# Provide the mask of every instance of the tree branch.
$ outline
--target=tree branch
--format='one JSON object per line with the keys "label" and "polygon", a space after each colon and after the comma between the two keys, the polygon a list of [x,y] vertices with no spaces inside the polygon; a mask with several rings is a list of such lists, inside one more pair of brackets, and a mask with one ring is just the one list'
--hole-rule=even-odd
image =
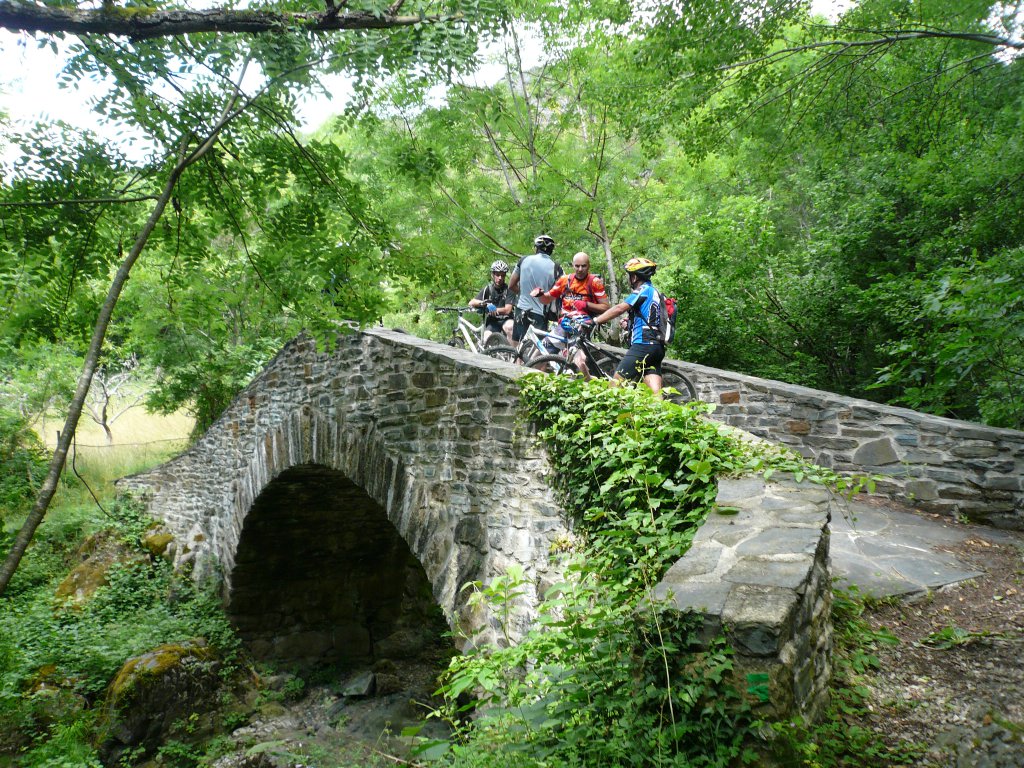
{"label": "tree branch", "polygon": [[840,53],[857,48],[887,46],[900,42],[918,39],[950,39],[981,43],[995,47],[1003,47],[1024,51],[1024,42],[994,35],[966,33],[938,30],[900,30],[890,31],[868,30],[836,30],[841,31],[860,32],[878,35],[874,38],[863,40],[826,40],[778,49],[764,56],[740,61],[718,67],[719,71],[746,68],[757,64],[774,62],[802,52],[826,49],[840,49]]}
{"label": "tree branch", "polygon": [[[277,12],[257,10],[227,10],[223,9],[154,11],[110,9],[83,10],[49,7],[26,3],[21,0],[0,0],[0,27],[13,31],[123,36],[136,40],[170,37],[206,32],[259,34],[277,32],[298,28],[308,32],[323,32],[347,30],[389,29],[425,24],[448,23],[463,20],[463,14],[422,16],[418,15],[399,16],[390,10],[382,15],[367,11],[350,11],[338,14],[334,8],[323,12]],[[397,11],[402,3],[395,3],[391,8]]]}
{"label": "tree branch", "polygon": [[157,200],[158,195],[146,195],[138,197],[124,198],[113,197],[109,198],[84,198],[42,201],[0,202],[0,207],[40,207],[66,205],[113,204],[123,204]]}

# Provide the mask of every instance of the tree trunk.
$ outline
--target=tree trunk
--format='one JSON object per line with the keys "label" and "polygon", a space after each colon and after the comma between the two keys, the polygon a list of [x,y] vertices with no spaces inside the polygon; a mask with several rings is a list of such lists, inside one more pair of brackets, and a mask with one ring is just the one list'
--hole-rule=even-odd
{"label": "tree trunk", "polygon": [[611,307],[619,303],[619,294],[614,261],[609,237],[602,210],[598,209],[596,212],[601,235],[600,239],[604,252],[606,261],[607,275],[605,282],[609,292],[609,300]]}
{"label": "tree trunk", "polygon": [[[201,145],[189,154],[188,147],[195,134],[190,133],[182,138],[177,158],[150,215],[113,279],[94,326],[94,330],[75,392],[44,481],[31,511],[16,537],[13,545],[0,569],[0,596],[4,593],[51,502],[94,376],[107,329],[121,292],[135,264],[162,215],[183,172],[207,153],[225,127],[245,110],[256,97],[249,98],[238,108],[240,89],[236,84],[234,92],[227,102],[222,113]],[[248,65],[246,61],[239,76],[239,84],[244,76]]]}

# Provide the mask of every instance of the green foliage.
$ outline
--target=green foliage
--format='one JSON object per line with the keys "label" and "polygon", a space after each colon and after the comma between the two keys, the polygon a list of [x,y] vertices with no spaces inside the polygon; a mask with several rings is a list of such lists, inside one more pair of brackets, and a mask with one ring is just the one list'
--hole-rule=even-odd
{"label": "green foliage", "polygon": [[40,441],[22,416],[10,412],[0,405],[0,543],[4,543],[4,533],[7,521],[12,517],[25,511],[37,492],[47,468],[47,457]]}
{"label": "green foliage", "polygon": [[[135,559],[115,565],[106,573],[106,583],[82,605],[54,603],[53,591],[72,563],[72,551],[99,521],[76,513],[68,516],[61,511],[39,532],[0,607],[0,724],[16,724],[24,738],[35,737],[35,744],[23,757],[26,768],[61,765],[60,759],[76,760],[75,765],[92,765],[97,762],[91,746],[95,705],[120,666],[129,658],[164,643],[204,637],[226,663],[226,674],[237,664],[240,644],[221,607],[219,596],[199,587],[186,576],[175,574],[166,560],[151,560],[138,538],[148,525],[137,504],[123,500],[110,506],[109,517],[101,522],[112,525],[116,536],[135,547]],[[36,694],[35,687],[42,679],[61,696],[72,697],[82,705],[54,711],[43,694]]]}
{"label": "green foliage", "polygon": [[916,409],[965,418],[978,418],[995,426],[1024,428],[1024,293],[1024,247],[999,253],[987,260],[970,260],[961,265],[949,265],[928,275],[879,286],[873,294],[887,298],[901,337],[882,347],[896,361],[881,370],[877,386],[893,387],[900,392],[895,400]]}
{"label": "green foliage", "polygon": [[992,633],[983,631],[979,632],[968,631],[954,625],[950,625],[940,630],[929,634],[920,642],[940,650],[947,650],[955,647],[967,645],[992,635]]}
{"label": "green foliage", "polygon": [[71,398],[76,382],[76,371],[81,365],[81,359],[66,343],[24,339],[20,345],[0,341],[0,408],[19,414],[26,422],[45,422],[45,417],[51,409],[61,409]]}

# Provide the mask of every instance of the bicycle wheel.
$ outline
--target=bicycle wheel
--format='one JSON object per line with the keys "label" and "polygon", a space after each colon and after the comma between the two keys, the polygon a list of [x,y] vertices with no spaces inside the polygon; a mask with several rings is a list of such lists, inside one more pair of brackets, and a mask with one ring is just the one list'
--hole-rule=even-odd
{"label": "bicycle wheel", "polygon": [[578,369],[575,364],[558,355],[543,355],[532,359],[526,363],[527,367],[541,372],[574,375],[578,374]]}
{"label": "bicycle wheel", "polygon": [[512,363],[516,363],[520,360],[518,351],[515,348],[508,345],[495,345],[482,350],[481,353],[486,356],[496,359]]}
{"label": "bicycle wheel", "polygon": [[678,394],[676,393],[665,392],[664,399],[677,403],[691,402],[698,399],[695,388],[691,381],[685,375],[672,371],[665,370],[662,375],[663,387],[677,390]]}
{"label": "bicycle wheel", "polygon": [[593,356],[598,366],[599,372],[591,371],[591,375],[597,377],[602,377],[606,379],[613,379],[618,362],[615,358],[605,354],[598,353]]}
{"label": "bicycle wheel", "polygon": [[483,345],[484,349],[496,347],[508,347],[509,345],[505,336],[501,333],[494,332],[489,335]]}

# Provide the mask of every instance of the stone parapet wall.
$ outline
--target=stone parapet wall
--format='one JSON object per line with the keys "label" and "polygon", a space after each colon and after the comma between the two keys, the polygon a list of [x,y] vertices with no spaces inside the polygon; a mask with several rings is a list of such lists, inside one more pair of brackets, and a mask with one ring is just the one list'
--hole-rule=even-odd
{"label": "stone parapet wall", "polygon": [[831,673],[832,638],[829,545],[830,493],[822,487],[790,482],[770,482],[756,477],[720,480],[717,501],[719,507],[700,528],[688,553],[675,563],[655,589],[655,598],[667,600],[670,609],[697,615],[701,621],[700,638],[705,644],[722,635],[734,651],[735,683],[758,715],[771,718],[800,714],[813,720],[825,710]]}
{"label": "stone parapet wall", "polygon": [[1024,432],[996,428],[924,414],[905,409],[689,363],[672,360],[665,365],[686,375],[693,383],[701,400],[715,405],[713,418],[774,442],[791,447],[815,463],[845,473],[880,475],[878,493],[925,510],[1008,529],[1024,530]]}

